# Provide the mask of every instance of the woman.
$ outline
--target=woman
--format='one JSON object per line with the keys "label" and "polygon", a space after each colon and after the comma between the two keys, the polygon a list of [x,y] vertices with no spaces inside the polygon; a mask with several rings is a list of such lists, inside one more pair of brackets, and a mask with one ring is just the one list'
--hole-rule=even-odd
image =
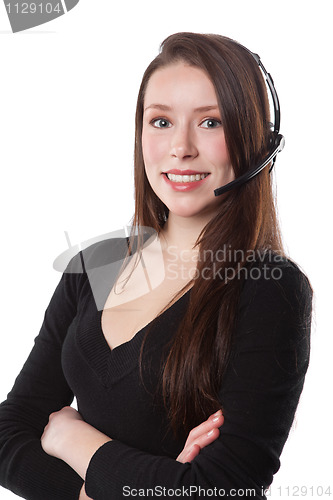
{"label": "woman", "polygon": [[[272,194],[271,177],[267,168],[248,182],[216,197],[213,191],[241,176],[264,159],[272,145],[267,91],[258,63],[249,51],[232,40],[216,35],[178,33],[165,39],[160,55],[147,67],[139,92],[136,116],[135,165],[135,212],[132,224],[139,234],[128,239],[130,257],[105,297],[103,311],[97,310],[92,291],[92,269],[105,267],[109,256],[123,258],[124,240],[105,241],[92,246],[73,259],[63,275],[46,312],[44,323],[33,350],[7,399],[1,406],[1,484],[28,499],[115,499],[127,496],[223,496],[262,498],[279,466],[279,458],[293,421],[308,364],[311,303],[311,286],[296,265],[284,257]],[[141,276],[156,277],[160,271],[160,249],[165,273],[157,286],[144,290]],[[142,226],[155,229],[157,238],[142,236]],[[69,407],[75,394],[79,412]]]}

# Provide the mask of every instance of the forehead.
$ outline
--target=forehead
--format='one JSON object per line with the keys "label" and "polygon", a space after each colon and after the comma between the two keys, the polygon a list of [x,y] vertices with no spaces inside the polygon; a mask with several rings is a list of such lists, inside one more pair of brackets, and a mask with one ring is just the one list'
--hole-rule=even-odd
{"label": "forehead", "polygon": [[217,102],[215,90],[213,84],[206,73],[201,69],[197,67],[191,66],[183,62],[179,62],[167,66],[157,70],[153,73],[148,82],[144,100],[145,107],[155,104],[170,104],[168,105],[190,104],[195,101],[196,106],[199,100],[207,105],[209,100],[211,105]]}

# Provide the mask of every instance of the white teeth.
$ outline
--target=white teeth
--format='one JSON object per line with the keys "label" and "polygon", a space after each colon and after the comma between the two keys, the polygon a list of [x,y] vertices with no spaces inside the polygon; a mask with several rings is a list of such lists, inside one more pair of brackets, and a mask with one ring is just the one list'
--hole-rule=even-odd
{"label": "white teeth", "polygon": [[202,174],[188,175],[184,175],[166,174],[168,178],[168,179],[174,182],[191,182],[198,181],[203,179],[209,175],[208,173],[204,173]]}

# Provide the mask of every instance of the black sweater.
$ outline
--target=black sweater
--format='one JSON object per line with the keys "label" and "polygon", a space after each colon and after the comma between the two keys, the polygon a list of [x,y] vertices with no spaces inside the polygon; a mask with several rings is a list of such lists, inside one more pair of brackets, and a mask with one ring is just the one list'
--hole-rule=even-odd
{"label": "black sweater", "polygon": [[[86,476],[86,492],[95,500],[115,500],[138,495],[158,498],[175,496],[196,498],[223,489],[235,498],[244,498],[244,492],[237,494],[238,489],[256,489],[246,496],[253,498],[265,498],[262,491],[269,486],[280,465],[279,458],[290,429],[303,385],[309,359],[311,300],[311,289],[305,275],[289,260],[273,259],[271,254],[258,266],[256,271],[247,275],[241,293],[231,359],[221,385],[219,398],[224,410],[225,421],[218,439],[202,450],[192,463],[181,464],[175,460],[186,440],[186,434],[176,439],[170,430],[160,390],[160,375],[167,348],[185,311],[191,294],[190,290],[151,324],[144,348],[142,379],[139,370],[139,352],[147,327],[139,331],[132,340],[110,350],[101,330],[101,314],[92,292],[92,275],[87,268],[81,269],[77,261],[64,273],[47,309],[42,327],[34,346],[6,401],[0,405],[0,484],[23,497],[32,500],[74,500],[78,498],[83,481],[67,464],[46,454],[41,448],[40,437],[51,413],[71,404],[74,394],[77,398],[78,409],[85,421],[113,439],[101,447],[91,459]],[[94,245],[88,256],[105,255],[105,243]],[[105,298],[110,289],[105,285]]]}

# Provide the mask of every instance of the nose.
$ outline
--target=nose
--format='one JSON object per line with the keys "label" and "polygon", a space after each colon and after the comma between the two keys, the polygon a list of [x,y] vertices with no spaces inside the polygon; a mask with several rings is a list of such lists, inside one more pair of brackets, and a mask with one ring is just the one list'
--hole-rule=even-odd
{"label": "nose", "polygon": [[194,158],[198,155],[198,150],[195,144],[195,140],[193,134],[189,128],[185,126],[183,127],[175,128],[171,140],[170,148],[170,152],[171,156],[180,159],[180,160]]}

